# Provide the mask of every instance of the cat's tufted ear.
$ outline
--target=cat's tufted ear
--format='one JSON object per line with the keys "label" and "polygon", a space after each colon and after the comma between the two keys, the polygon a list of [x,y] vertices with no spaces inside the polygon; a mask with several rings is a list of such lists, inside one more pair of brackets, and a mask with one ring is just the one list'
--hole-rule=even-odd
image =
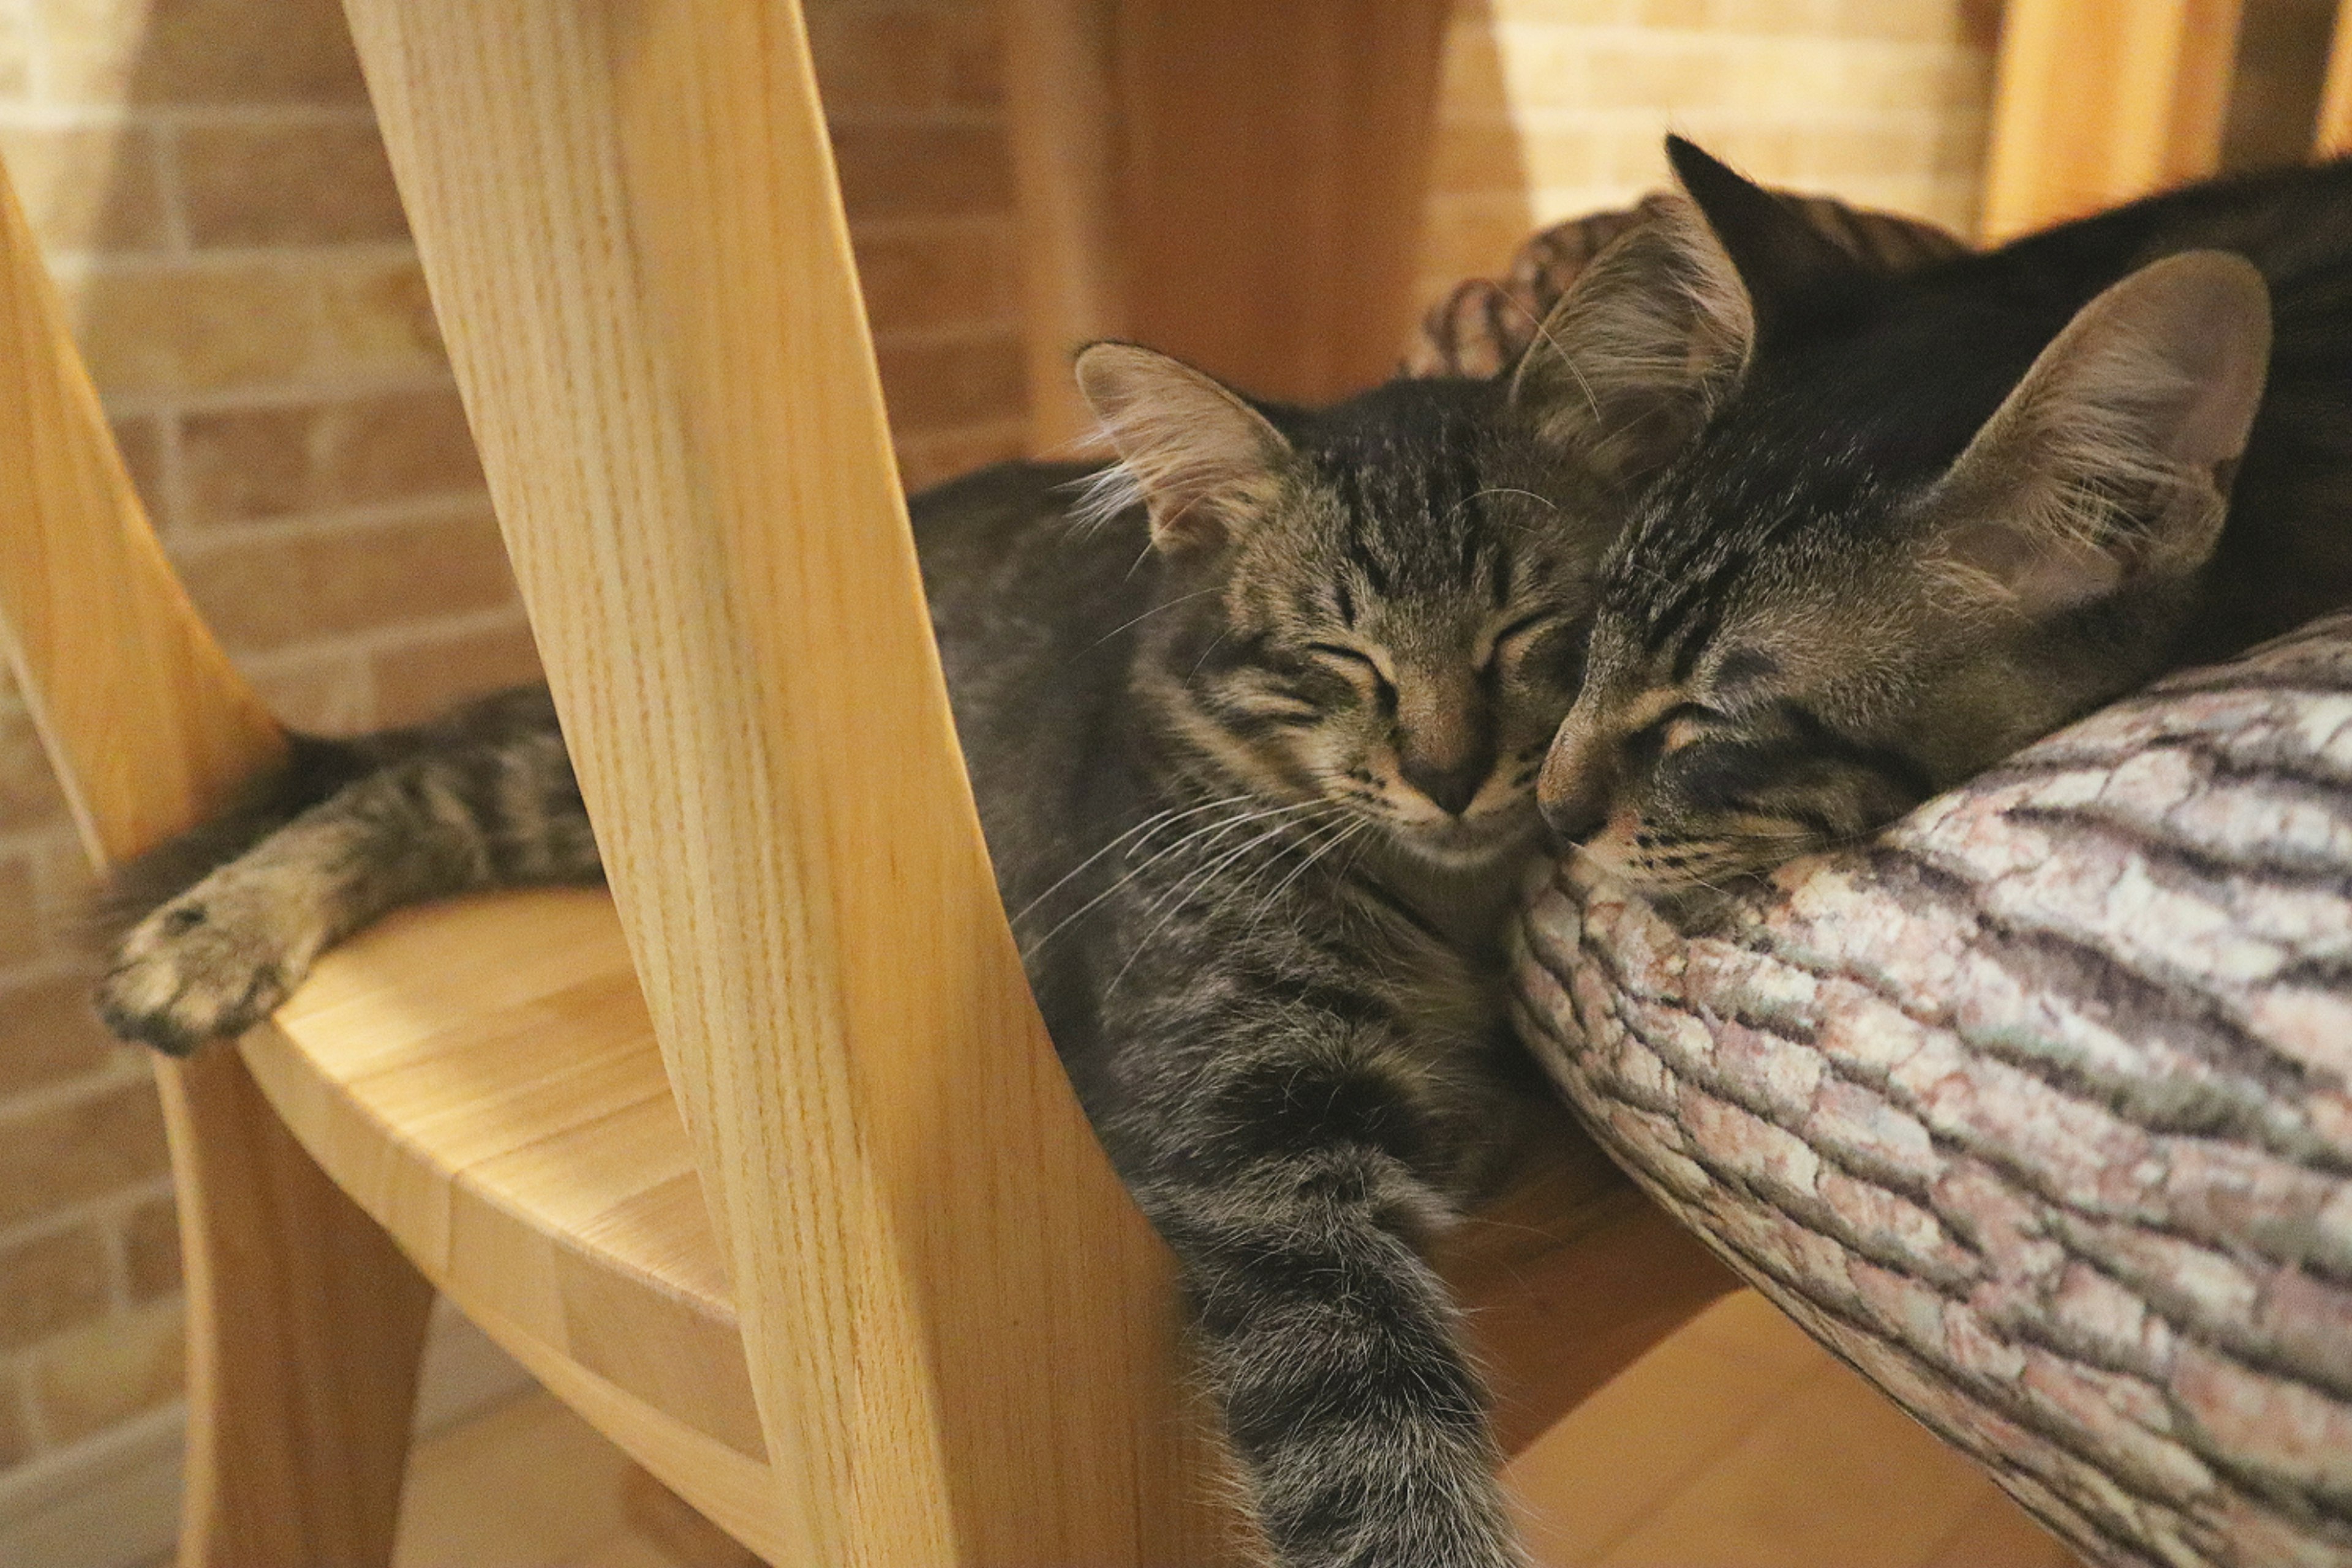
{"label": "cat's tufted ear", "polygon": [[1680,449],[1738,380],[1753,335],[1749,301],[1726,254],[1686,200],[1660,195],[1644,202],[1644,220],[1604,248],[1549,313],[1512,374],[1507,395],[1546,444],[1621,487],[1635,482]]}
{"label": "cat's tufted ear", "polygon": [[2184,578],[2202,567],[2217,545],[2232,479],[2263,392],[2272,333],[2268,292],[2260,272],[2241,256],[2202,250],[2169,257],[2135,272],[2085,305],[2034,363],[1927,500],[1936,565],[1964,598],[2009,605],[2035,618],[2102,598],[2134,580]]}
{"label": "cat's tufted ear", "polygon": [[1683,138],[1668,134],[1666,153],[1676,175],[1727,254],[1752,302],[1759,327],[1769,336],[1777,317],[1798,303],[1838,298],[1823,291],[1868,275],[1868,269],[1788,203]]}
{"label": "cat's tufted ear", "polygon": [[1163,353],[1124,342],[1102,341],[1082,350],[1074,367],[1080,388],[1119,460],[1089,499],[1088,510],[1106,516],[1139,499],[1148,509],[1154,544],[1168,552],[1214,548],[1228,541],[1271,497],[1290,444],[1261,413],[1213,378]]}

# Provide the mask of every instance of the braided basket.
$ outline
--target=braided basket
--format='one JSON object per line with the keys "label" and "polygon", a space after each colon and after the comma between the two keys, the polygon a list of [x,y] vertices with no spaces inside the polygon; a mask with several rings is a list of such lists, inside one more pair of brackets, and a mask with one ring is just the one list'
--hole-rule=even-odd
{"label": "braided basket", "polygon": [[1528,904],[1515,967],[1518,1024],[1584,1122],[1621,1163],[1759,1289],[2096,1562],[2275,1566],[2352,1563],[2352,616],[2336,616],[2227,665],[2179,675],[2102,711],[1916,812],[1865,848],[1791,865],[1706,935],[1686,936],[1575,861],[1560,865]]}

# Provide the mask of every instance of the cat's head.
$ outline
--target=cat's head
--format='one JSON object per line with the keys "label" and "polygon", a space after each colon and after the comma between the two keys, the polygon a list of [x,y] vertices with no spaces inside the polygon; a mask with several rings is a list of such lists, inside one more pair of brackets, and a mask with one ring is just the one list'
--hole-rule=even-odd
{"label": "cat's head", "polygon": [[1099,480],[1092,510],[1102,518],[1146,513],[1162,588],[1161,606],[1139,624],[1140,689],[1193,762],[1251,795],[1392,846],[1418,863],[1465,871],[1527,850],[1540,831],[1533,787],[1541,759],[1575,695],[1596,563],[1624,508],[1614,466],[1630,461],[1633,436],[1567,461],[1562,453],[1592,433],[1552,406],[1570,375],[1532,372],[1505,381],[1401,380],[1317,413],[1258,405],[1169,355],[1108,342],[1079,355],[1078,380],[1120,461]]}
{"label": "cat's head", "polygon": [[2154,673],[2190,613],[2263,389],[2270,340],[2267,289],[2249,262],[2216,251],[2177,255],[2134,272],[2073,313],[2010,294],[1971,295],[1959,268],[1946,284],[1895,285],[1862,274],[1772,196],[1684,143],[1674,159],[1709,227],[1682,231],[1687,269],[1743,302],[1720,313],[1742,330],[1687,341],[1714,379],[1703,427],[1647,489],[1602,568],[1584,685],[1547,762],[1538,793],[1552,826],[1636,886],[1660,894],[1707,886],[1862,837],[1940,790]]}

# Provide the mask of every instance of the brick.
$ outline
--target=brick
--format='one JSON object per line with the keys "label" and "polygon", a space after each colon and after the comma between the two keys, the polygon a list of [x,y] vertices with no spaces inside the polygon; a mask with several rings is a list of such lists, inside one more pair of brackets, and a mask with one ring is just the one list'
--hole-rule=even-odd
{"label": "brick", "polygon": [[340,269],[325,279],[322,293],[323,334],[320,345],[320,364],[343,374],[446,374],[446,357],[420,265],[412,259],[381,264],[363,264]]}
{"label": "brick", "polygon": [[862,111],[936,110],[944,101],[946,78],[941,18],[931,11],[907,9],[858,10],[813,9],[808,17],[812,57],[828,119],[853,116]]}
{"label": "brick", "polygon": [[[109,1064],[119,1047],[96,1019],[89,999],[90,979],[84,973],[42,979],[0,988],[0,1097],[93,1073]],[[28,873],[21,889],[24,910],[7,917],[26,926],[26,941],[36,942]],[[16,889],[0,887],[0,900],[8,900]]]}
{"label": "brick", "polygon": [[0,131],[0,154],[35,234],[47,250],[144,250],[162,247],[167,237],[154,133],[136,126],[103,129],[18,127]]}
{"label": "brick", "polygon": [[262,650],[306,639],[362,632],[425,618],[496,607],[513,601],[514,591],[501,542],[486,506],[445,516],[383,523],[356,524],[288,537],[233,539],[181,552],[181,574],[209,625],[231,650]]}
{"label": "brick", "polygon": [[349,734],[377,727],[365,652],[355,649],[325,647],[276,658],[248,672],[269,710],[286,725],[314,734]]}
{"label": "brick", "polygon": [[1024,367],[1017,336],[1010,331],[973,340],[903,345],[877,344],[877,360],[893,430],[901,436],[1019,417],[1025,406]]}
{"label": "brick", "polygon": [[182,1288],[182,1256],[176,1206],[173,1198],[167,1195],[148,1200],[133,1209],[121,1225],[128,1289],[133,1301],[141,1304],[175,1293]]}
{"label": "brick", "polygon": [[85,1226],[0,1250],[0,1348],[16,1349],[42,1341],[102,1314],[108,1304],[105,1256],[101,1240],[94,1228]]}
{"label": "brick", "polygon": [[100,269],[79,279],[68,296],[76,335],[96,382],[108,395],[182,393],[292,382],[446,375],[446,363],[418,265],[413,260],[313,252],[231,263],[138,265]]}
{"label": "brick", "polygon": [[64,1105],[13,1113],[0,1112],[0,1226],[14,1226],[36,1215],[150,1181],[168,1168],[160,1105],[152,1082],[139,1080]]}
{"label": "brick", "polygon": [[315,407],[298,405],[193,413],[182,418],[181,436],[192,526],[281,517],[305,510],[313,495],[309,448],[310,428],[318,415]]}
{"label": "brick", "polygon": [[182,434],[192,524],[213,525],[441,495],[481,492],[485,482],[456,391],[446,387],[302,405],[191,414],[183,420]]}
{"label": "brick", "polygon": [[119,0],[36,0],[37,14],[50,47],[49,89],[62,99],[148,105],[270,103],[365,103],[364,87],[341,12],[332,0],[280,0],[260,6],[245,0],[152,0],[136,5]]}
{"label": "brick", "polygon": [[0,701],[0,831],[16,832],[45,826],[63,817],[64,801],[31,721],[22,703],[12,695]]}
{"label": "brick", "polygon": [[971,6],[944,18],[942,26],[943,96],[948,104],[973,110],[1000,108],[1005,97],[1005,46],[997,5]]}
{"label": "brick", "polygon": [[273,246],[405,239],[408,229],[380,135],[371,122],[342,124],[192,126],[180,132],[177,162],[187,235],[195,246]]}
{"label": "brick", "polygon": [[138,416],[110,420],[112,435],[132,484],[150,518],[159,527],[170,527],[176,520],[171,516],[163,482],[163,431],[158,418]]}
{"label": "brick", "polygon": [[145,267],[97,272],[80,279],[68,296],[77,339],[95,381],[108,394],[183,392],[292,379],[310,374],[317,362],[316,288],[304,269],[278,263],[258,262],[232,268]]}
{"label": "brick", "polygon": [[1006,223],[960,223],[927,232],[853,235],[856,259],[871,328],[877,335],[1017,320],[1019,271],[1014,236]]}
{"label": "brick", "polygon": [[20,1464],[31,1456],[33,1446],[24,1420],[22,1382],[13,1369],[0,1365],[0,1472],[4,1472]]}
{"label": "brick", "polygon": [[1522,132],[1511,124],[1481,122],[1440,124],[1433,142],[1432,189],[1452,194],[1471,191],[1517,192],[1526,185],[1522,152]]}
{"label": "brick", "polygon": [[13,98],[26,93],[29,89],[31,58],[35,45],[35,34],[28,13],[12,6],[0,11],[0,93]]}
{"label": "brick", "polygon": [[1500,275],[1521,243],[1545,221],[1542,216],[1530,211],[1526,195],[1512,193],[1502,196],[1451,198],[1433,203],[1424,221],[1423,246],[1425,270],[1452,279]]}
{"label": "brick", "polygon": [[994,126],[848,124],[830,128],[846,211],[851,219],[983,214],[1009,212],[1013,201],[1010,154],[1002,130]]}
{"label": "brick", "polygon": [[44,1346],[32,1362],[32,1382],[35,1404],[50,1435],[60,1443],[71,1443],[178,1399],[184,1391],[184,1315],[181,1301],[173,1300],[96,1321]]}
{"label": "brick", "polygon": [[1490,19],[1477,14],[1483,7],[1462,5],[1444,40],[1438,100],[1440,121],[1470,119],[1484,122],[1507,118],[1510,105],[1500,57]]}
{"label": "brick", "polygon": [[507,687],[544,679],[536,648],[527,626],[520,624],[439,637],[428,637],[378,650],[371,657],[379,722],[389,725],[416,721],[439,713],[458,700]]}
{"label": "brick", "polygon": [[[42,956],[47,945],[40,917],[39,889],[36,850],[0,856],[0,969],[13,969],[31,963]],[[14,1017],[14,1003],[0,1000],[0,1019]],[[6,1068],[0,1064],[0,1084],[7,1080]]]}
{"label": "brick", "polygon": [[425,496],[486,492],[486,482],[461,402],[454,385],[352,400],[325,409],[314,433],[314,460],[318,463],[320,505],[370,505]]}

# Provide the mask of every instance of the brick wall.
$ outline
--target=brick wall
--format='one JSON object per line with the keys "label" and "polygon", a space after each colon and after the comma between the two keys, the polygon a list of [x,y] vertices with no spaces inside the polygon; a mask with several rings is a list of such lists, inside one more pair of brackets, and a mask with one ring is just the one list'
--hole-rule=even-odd
{"label": "brick wall", "polygon": [[1670,183],[1661,149],[1664,131],[1676,129],[1760,180],[1932,217],[1964,234],[1972,233],[1984,149],[1998,7],[1991,0],[1461,0],[1448,45],[1432,196],[1419,273],[1423,298],[1434,298],[1464,277],[1494,274],[1533,227],[1626,203]]}
{"label": "brick wall", "polygon": [[[70,298],[79,332],[155,521],[210,620],[291,721],[344,730],[415,717],[463,692],[527,676],[533,663],[418,273],[333,0],[0,0],[0,147]],[[1983,113],[1987,41],[1970,5],[1919,0],[1493,1],[1466,4],[1450,47],[1438,184],[1423,270],[1433,284],[1496,268],[1534,222],[1623,200],[1662,179],[1655,140],[1670,120],[1762,174],[1968,221]],[[162,1136],[142,1059],[101,1039],[81,1007],[88,970],[72,940],[80,861],[19,703],[0,697],[0,1489],[176,1420],[181,1301]],[[904,472],[917,485],[1019,450],[1023,437],[1015,242],[994,15],[988,0],[810,0],[811,26]]]}

